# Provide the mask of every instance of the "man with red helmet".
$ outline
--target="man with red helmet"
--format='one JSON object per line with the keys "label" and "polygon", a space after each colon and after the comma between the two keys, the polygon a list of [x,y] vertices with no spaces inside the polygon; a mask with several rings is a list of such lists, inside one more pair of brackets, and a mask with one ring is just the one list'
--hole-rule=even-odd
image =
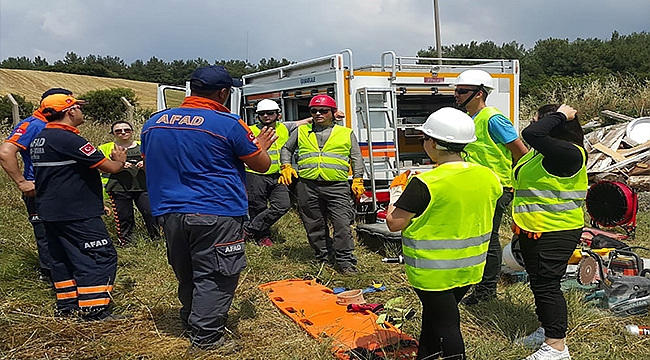
{"label": "man with red helmet", "polygon": [[[311,99],[309,106],[312,117],[312,123],[299,127],[297,131],[293,132],[281,151],[281,175],[278,182],[288,185],[292,182],[293,176],[298,176],[299,180],[296,187],[300,215],[310,244],[314,251],[318,261],[335,261],[340,271],[345,274],[355,274],[357,259],[353,256],[354,244],[350,226],[354,219],[354,210],[348,182],[349,172],[351,165],[353,178],[352,191],[358,199],[365,190],[363,186],[364,163],[359,145],[352,129],[337,125],[334,121],[337,108],[336,101],[328,95],[317,95]],[[291,167],[291,158],[296,148],[298,152],[298,173]],[[328,218],[333,228],[333,235],[329,234]]]}

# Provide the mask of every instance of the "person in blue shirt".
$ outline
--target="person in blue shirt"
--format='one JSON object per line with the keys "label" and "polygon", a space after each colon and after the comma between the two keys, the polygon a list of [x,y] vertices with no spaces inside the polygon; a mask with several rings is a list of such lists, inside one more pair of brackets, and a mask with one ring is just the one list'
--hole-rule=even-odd
{"label": "person in blue shirt", "polygon": [[486,101],[490,92],[496,88],[494,78],[484,70],[471,69],[462,72],[458,77],[454,85],[455,89],[454,94],[458,107],[466,109],[468,113],[474,120],[476,131],[477,141],[468,145],[465,149],[465,159],[470,162],[488,167],[499,177],[503,190],[503,194],[497,203],[493,219],[493,227],[483,277],[480,283],[475,286],[473,292],[461,301],[464,305],[472,305],[496,297],[496,289],[502,261],[502,251],[499,239],[499,229],[503,214],[513,198],[512,167],[528,151],[518,135],[511,121],[495,107],[486,106]]}
{"label": "person in blue shirt", "polygon": [[246,267],[245,244],[243,226],[248,208],[245,183],[246,175],[244,164],[254,171],[266,173],[271,163],[267,150],[276,139],[274,130],[264,127],[256,137],[238,115],[234,115],[223,105],[230,96],[232,86],[241,86],[241,82],[234,80],[223,66],[209,66],[196,69],[190,79],[191,93],[178,108],[168,109],[154,114],[143,126],[141,136],[141,150],[144,158],[147,183],[152,214],[158,218],[166,240],[168,260],[178,279],[178,296],[181,303],[180,318],[191,339],[193,348],[212,349],[227,345],[224,335],[227,316],[237,286],[240,272]]}
{"label": "person in blue shirt", "polygon": [[[27,209],[28,219],[32,226],[37,245],[39,264],[39,276],[41,280],[51,282],[51,258],[48,249],[44,226],[36,210],[34,176],[32,162],[30,155],[30,145],[34,138],[45,128],[47,121],[40,107],[31,115],[19,122],[13,129],[0,148],[0,164],[22,193],[22,197]],[[58,94],[72,95],[72,91],[61,88],[52,88],[42,94],[41,101],[49,95]],[[25,167],[21,173],[17,158],[19,152]]]}

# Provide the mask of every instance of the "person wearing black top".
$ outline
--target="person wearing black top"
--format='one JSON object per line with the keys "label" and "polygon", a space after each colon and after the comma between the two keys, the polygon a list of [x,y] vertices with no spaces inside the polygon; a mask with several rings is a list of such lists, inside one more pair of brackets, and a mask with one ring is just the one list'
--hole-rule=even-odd
{"label": "person wearing black top", "polygon": [[549,104],[541,107],[530,125],[522,131],[522,136],[534,151],[520,159],[513,172],[515,183],[515,198],[513,202],[513,229],[519,242],[526,269],[530,279],[530,286],[535,299],[536,311],[541,327],[525,338],[520,339],[515,342],[539,350],[529,356],[526,360],[554,360],[571,359],[565,341],[567,326],[567,305],[560,287],[560,282],[566,271],[567,263],[580,239],[584,216],[581,208],[587,189],[586,161],[587,157],[584,148],[584,134],[576,115],[577,111],[568,105]]}
{"label": "person wearing black top", "polygon": [[102,186],[98,169],[105,172],[114,173],[121,170],[126,160],[125,148],[116,146],[108,160],[87,140],[80,136],[77,127],[85,121],[80,106],[84,103],[67,94],[53,94],[41,101],[42,112],[48,122],[44,129],[35,137],[30,146],[30,153],[34,168],[37,211],[44,224],[50,252],[52,258],[51,273],[55,289],[58,313],[62,315],[69,315],[79,312],[85,320],[102,320],[115,318],[108,309],[111,298],[110,294],[116,276],[117,254],[101,217],[103,213]]}

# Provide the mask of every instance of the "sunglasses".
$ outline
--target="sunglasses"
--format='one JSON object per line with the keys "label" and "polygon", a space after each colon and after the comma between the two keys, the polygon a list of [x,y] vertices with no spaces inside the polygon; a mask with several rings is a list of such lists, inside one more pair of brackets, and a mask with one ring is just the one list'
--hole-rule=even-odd
{"label": "sunglasses", "polygon": [[471,89],[461,88],[457,88],[453,91],[456,93],[462,95],[479,90],[480,89]]}
{"label": "sunglasses", "polygon": [[419,138],[419,141],[422,146],[423,146],[426,141],[434,139],[432,137],[425,135],[422,136],[424,137]]}
{"label": "sunglasses", "polygon": [[318,109],[314,108],[310,109],[310,111],[311,114],[315,114],[319,113],[322,114],[326,114],[330,112],[332,110],[330,109]]}
{"label": "sunglasses", "polygon": [[262,112],[257,112],[257,114],[261,116],[261,115],[265,115],[269,116],[276,115],[277,113],[277,111],[260,111]]}
{"label": "sunglasses", "polygon": [[112,132],[117,133],[132,133],[133,130],[131,129],[116,129]]}

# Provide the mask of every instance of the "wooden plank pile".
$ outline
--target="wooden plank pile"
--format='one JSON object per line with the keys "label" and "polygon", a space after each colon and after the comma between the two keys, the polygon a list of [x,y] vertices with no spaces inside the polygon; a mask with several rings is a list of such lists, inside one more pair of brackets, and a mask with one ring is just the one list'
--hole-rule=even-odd
{"label": "wooden plank pile", "polygon": [[634,119],[611,111],[605,110],[600,114],[624,123],[617,124],[599,128],[585,135],[585,148],[588,153],[587,170],[591,181],[612,180],[625,182],[634,189],[640,191],[650,191],[650,140],[640,145],[626,136],[627,124]]}

